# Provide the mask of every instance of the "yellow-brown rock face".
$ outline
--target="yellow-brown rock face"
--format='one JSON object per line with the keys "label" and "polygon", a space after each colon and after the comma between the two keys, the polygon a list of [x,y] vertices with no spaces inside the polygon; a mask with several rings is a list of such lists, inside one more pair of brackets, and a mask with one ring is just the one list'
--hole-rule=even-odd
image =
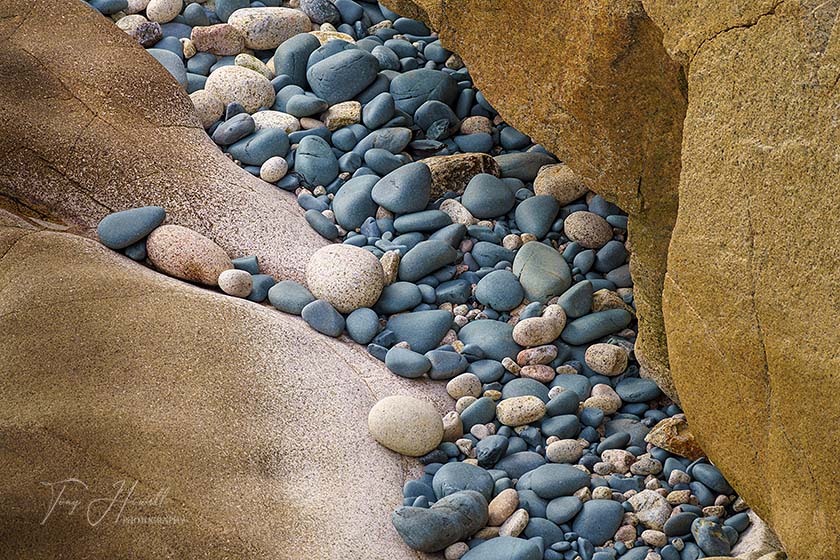
{"label": "yellow-brown rock face", "polygon": [[840,386],[837,323],[840,287],[840,217],[837,190],[840,179],[838,159],[840,92],[837,87],[840,34],[838,4],[814,2],[736,2],[722,11],[717,2],[645,2],[652,16],[666,31],[666,45],[688,65],[689,102],[683,145],[679,213],[669,255],[664,306],[673,376],[695,434],[732,483],[776,531],[794,560],[840,558],[840,486],[837,482],[836,457],[840,447],[838,390]]}
{"label": "yellow-brown rock face", "polygon": [[620,205],[630,214],[630,237],[633,248],[632,263],[640,327],[636,351],[646,375],[656,380],[672,397],[677,398],[670,379],[661,308],[661,298],[667,250],[676,213],[681,133],[686,104],[679,66],[670,59],[662,44],[662,34],[645,12],[639,0],[599,0],[585,4],[572,0],[544,2],[521,2],[513,0],[392,0],[384,2],[399,13],[427,20],[440,34],[442,43],[463,57],[478,87],[509,123],[524,131],[553,152],[583,178],[588,187]]}

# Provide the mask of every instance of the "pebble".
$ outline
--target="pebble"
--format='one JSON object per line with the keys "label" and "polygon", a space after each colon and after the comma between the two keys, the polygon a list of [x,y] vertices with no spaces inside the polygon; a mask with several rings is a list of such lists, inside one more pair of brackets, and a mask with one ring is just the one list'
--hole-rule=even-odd
{"label": "pebble", "polygon": [[521,346],[538,346],[552,343],[559,337],[565,327],[566,319],[565,313],[560,305],[551,305],[546,308],[541,317],[534,317],[526,319],[520,321],[514,326],[512,334],[514,341]]}
{"label": "pebble", "polygon": [[454,199],[448,199],[441,203],[439,210],[448,215],[453,223],[458,224],[462,224],[466,226],[473,225],[478,221],[461,203]]}
{"label": "pebble", "polygon": [[175,79],[182,87],[186,88],[188,84],[186,70],[179,55],[165,49],[157,48],[146,49],[146,52],[157,60]]}
{"label": "pebble", "polygon": [[540,398],[533,396],[520,396],[516,397],[503,399],[496,407],[496,415],[501,423],[510,426],[519,426],[531,423],[540,420],[545,414],[545,404]]}
{"label": "pebble", "polygon": [[512,334],[513,327],[508,324],[490,320],[471,321],[459,331],[459,339],[466,344],[475,344],[483,350],[487,358],[499,361],[506,357],[513,359],[522,348],[513,341]]}
{"label": "pebble", "polygon": [[444,464],[435,474],[432,481],[432,486],[438,499],[465,490],[472,490],[478,492],[487,500],[491,500],[495,484],[491,475],[485,470],[477,466],[463,462],[453,462]]}
{"label": "pebble", "polygon": [[469,546],[464,542],[457,542],[447,547],[444,551],[444,556],[445,560],[459,560],[469,550]]}
{"label": "pebble", "polygon": [[453,263],[457,257],[457,252],[447,242],[432,239],[418,243],[401,258],[399,265],[399,278],[404,281],[415,282],[446,265]]}
{"label": "pebble", "polygon": [[516,537],[520,535],[528,524],[529,520],[529,513],[524,509],[520,509],[516,511],[503,523],[499,529],[499,536]]}
{"label": "pebble", "polygon": [[202,124],[205,129],[211,127],[222,115],[224,111],[224,106],[222,102],[204,89],[200,89],[189,94],[190,98]]}
{"label": "pebble", "polygon": [[331,106],[322,116],[322,120],[327,128],[331,131],[360,122],[361,120],[361,104],[357,101],[344,101],[346,102],[337,103]]}
{"label": "pebble", "polygon": [[260,166],[272,157],[281,157],[287,154],[289,146],[288,137],[284,131],[276,128],[270,128],[257,131],[228,147],[227,152],[236,160],[246,165]]}
{"label": "pebble", "polygon": [[589,249],[599,249],[613,238],[613,233],[612,228],[605,219],[591,212],[585,211],[580,211],[571,213],[564,221],[564,231],[569,239],[578,243],[582,246]]}
{"label": "pebble", "polygon": [[561,439],[548,445],[546,449],[546,457],[549,461],[557,463],[575,463],[583,456],[583,449],[577,440],[573,439]]}
{"label": "pebble", "polygon": [[562,206],[568,205],[584,195],[588,190],[580,177],[565,164],[552,164],[541,167],[534,181],[534,192],[538,195],[550,195]]}
{"label": "pebble", "polygon": [[516,201],[514,194],[505,183],[493,175],[486,173],[481,173],[474,176],[467,185],[461,198],[461,204],[475,217],[481,219],[493,218],[507,214],[513,207]]}
{"label": "pebble", "polygon": [[226,23],[222,23],[203,27],[194,27],[191,32],[190,39],[194,46],[199,51],[209,53],[220,56],[236,56],[244,50],[245,38],[240,30]]}
{"label": "pebble", "polygon": [[[369,431],[374,439],[383,446],[400,454],[415,457],[422,456],[436,448],[441,442],[443,435],[443,424],[440,416],[430,403],[408,396],[396,395],[383,398],[374,405],[369,413],[368,420]],[[439,494],[438,498],[444,497]]]}
{"label": "pebble", "polygon": [[146,16],[149,20],[160,24],[169,22],[176,18],[180,13],[183,6],[183,0],[150,0],[146,7]]}
{"label": "pebble", "polygon": [[236,102],[242,105],[248,113],[254,113],[261,107],[270,107],[274,104],[275,93],[270,81],[264,76],[250,69],[239,66],[231,65],[218,68],[210,74],[205,85],[205,90],[226,105]]}
{"label": "pebble", "polygon": [[112,213],[101,220],[97,228],[97,234],[101,243],[107,247],[116,250],[123,249],[140,241],[145,238],[163,222],[167,215],[163,207],[157,206],[145,206]]}
{"label": "pebble", "polygon": [[307,81],[315,95],[332,105],[352,99],[370,85],[376,78],[378,70],[378,63],[375,57],[364,50],[353,48],[332,55],[310,66],[306,73]]}
{"label": "pebble", "polygon": [[483,542],[474,547],[462,557],[462,560],[542,560],[543,557],[541,547],[533,541],[520,538],[504,536],[500,536]]}
{"label": "pebble", "polygon": [[629,498],[629,502],[633,509],[639,521],[645,528],[662,531],[665,523],[669,518],[672,512],[672,508],[663,496],[655,491],[651,490],[644,490]]}
{"label": "pebble", "polygon": [[529,233],[533,235],[538,239],[543,239],[549,231],[560,209],[559,205],[553,197],[546,195],[539,195],[528,198],[523,201],[516,207],[515,216],[515,220],[518,227],[523,233]]}
{"label": "pebble", "polygon": [[316,299],[307,288],[300,284],[292,280],[282,280],[276,284],[269,290],[268,295],[269,302],[276,308],[285,313],[296,315],[300,315],[305,306]]}
{"label": "pebble", "polygon": [[623,378],[615,387],[616,392],[625,403],[641,403],[650,401],[661,395],[661,391],[655,382],[647,379],[637,378]]}
{"label": "pebble", "polygon": [[[518,280],[513,273],[507,270],[497,270],[483,277],[478,283],[475,289],[475,298],[480,302],[498,311],[509,311],[519,306],[524,296],[524,292]],[[516,330],[514,327],[514,340]]]}
{"label": "pebble", "polygon": [[504,521],[510,517],[517,509],[519,504],[519,497],[517,491],[512,488],[507,488],[499,493],[489,504],[488,511],[488,525],[493,526],[501,526]]}
{"label": "pebble", "polygon": [[341,19],[339,11],[333,3],[328,0],[299,0],[299,8],[309,17],[311,21],[317,24],[329,23],[336,24],[340,23]]}
{"label": "pebble", "polygon": [[300,123],[298,119],[292,115],[283,112],[270,110],[256,112],[253,116],[256,131],[264,129],[273,128],[281,129],[288,134],[296,131],[300,129]]}
{"label": "pebble", "polygon": [[570,496],[580,489],[589,485],[591,479],[585,472],[570,465],[557,463],[550,463],[534,468],[529,477],[531,489],[540,497],[544,499],[552,499],[562,496]]}
{"label": "pebble", "polygon": [[617,332],[629,325],[632,320],[631,314],[622,309],[612,309],[590,314],[574,320],[567,324],[561,336],[564,342],[574,346],[581,346],[613,333]]}
{"label": "pebble", "polygon": [[392,522],[397,531],[410,548],[424,552],[438,552],[471,536],[485,525],[487,518],[487,502],[485,497],[475,491],[462,491],[440,498],[429,508],[406,506],[398,508],[392,515]]}
{"label": "pebble", "polygon": [[723,476],[719,469],[713,465],[705,463],[700,463],[695,465],[691,471],[691,475],[698,481],[702,483],[711,489],[721,494],[731,494],[734,492],[732,488]]}
{"label": "pebble", "polygon": [[220,289],[227,294],[236,297],[245,298],[249,296],[253,287],[252,277],[250,273],[244,270],[228,269],[220,273],[217,283]]}
{"label": "pebble", "polygon": [[301,140],[295,153],[294,169],[308,184],[314,186],[330,184],[339,174],[338,160],[328,143],[317,135],[310,135]]}
{"label": "pebble", "polygon": [[375,202],[390,211],[397,213],[405,213],[418,212],[425,209],[430,197],[432,176],[429,168],[425,163],[415,162],[403,166],[386,175],[376,183],[372,190],[372,197]]}
{"label": "pebble", "polygon": [[585,362],[592,370],[603,375],[612,377],[620,374],[627,368],[628,362],[628,356],[626,351],[622,348],[613,344],[601,343],[596,343],[587,348],[585,354]]}
{"label": "pebble", "polygon": [[301,316],[312,328],[321,333],[333,337],[339,337],[344,330],[345,326],[345,320],[328,301],[317,299],[306,305],[301,311]]}
{"label": "pebble", "polygon": [[447,393],[454,399],[458,399],[464,396],[480,397],[482,393],[482,384],[479,378],[475,375],[471,373],[463,373],[451,379],[446,386]]}
{"label": "pebble", "polygon": [[370,252],[348,244],[336,244],[323,247],[314,253],[307,264],[306,273],[307,283],[311,292],[317,298],[327,301],[342,313],[348,313],[358,308],[371,307],[377,302],[384,287],[384,277],[380,261]]}
{"label": "pebble", "polygon": [[146,244],[148,258],[156,268],[164,274],[185,280],[212,286],[216,286],[220,274],[225,270],[234,268],[225,251],[211,240],[195,231],[179,225],[165,225],[157,228],[149,235]]}
{"label": "pebble", "polygon": [[561,294],[556,303],[563,308],[568,318],[576,319],[585,315],[593,310],[593,291],[592,284],[589,280],[584,280],[575,284]]}
{"label": "pebble", "polygon": [[526,298],[531,301],[538,301],[544,303],[554,296],[560,295],[568,289],[571,284],[571,275],[568,265],[559,252],[544,244],[534,240],[523,245],[516,254],[512,266],[512,270],[519,280],[524,290]]}
{"label": "pebble", "polygon": [[307,86],[306,73],[309,56],[320,46],[319,40],[314,36],[308,33],[300,33],[279,44],[273,57],[276,74],[289,76],[291,83],[301,87]]}
{"label": "pebble", "polygon": [[390,81],[390,92],[394,99],[396,108],[409,114],[413,115],[420,106],[428,100],[437,100],[451,106],[458,94],[457,84],[452,77],[440,71],[431,69],[421,68],[399,74]]}
{"label": "pebble", "polygon": [[695,542],[706,555],[715,557],[720,556],[729,556],[731,551],[731,545],[724,531],[724,526],[710,519],[704,518],[697,518],[692,522],[691,529],[691,533],[694,538]]}
{"label": "pebble", "polygon": [[415,352],[425,353],[436,348],[451,326],[452,322],[452,314],[442,310],[430,310],[396,315],[388,320],[386,328],[393,331],[398,341],[406,341]]}
{"label": "pebble", "polygon": [[350,337],[356,342],[360,344],[367,344],[375,337],[379,330],[378,314],[370,308],[359,308],[350,313],[346,319],[346,329]]}
{"label": "pebble", "polygon": [[238,9],[232,13],[226,22],[239,30],[244,37],[244,46],[249,49],[260,50],[275,49],[285,41],[300,33],[304,33],[310,31],[310,23],[308,17],[300,11],[282,7],[253,7]]}
{"label": "pebble", "polygon": [[273,156],[266,160],[260,167],[260,178],[265,181],[270,183],[274,183],[285,177],[288,170],[288,164],[285,159],[279,156]]}
{"label": "pebble", "polygon": [[602,546],[615,535],[622,522],[625,513],[621,503],[612,500],[594,499],[583,503],[580,513],[576,516],[572,525],[572,530],[581,538],[585,538],[595,546]]}

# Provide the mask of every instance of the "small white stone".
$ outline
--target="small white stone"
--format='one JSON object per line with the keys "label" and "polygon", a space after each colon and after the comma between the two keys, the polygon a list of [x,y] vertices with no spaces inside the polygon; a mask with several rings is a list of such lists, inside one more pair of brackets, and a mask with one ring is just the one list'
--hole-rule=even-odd
{"label": "small white stone", "polygon": [[234,269],[230,269],[222,272],[218,278],[218,284],[221,290],[227,294],[236,297],[244,298],[248,296],[252,289],[252,278],[250,273],[244,270]]}
{"label": "small white stone", "polygon": [[265,181],[270,183],[274,183],[282,179],[288,173],[288,162],[282,157],[278,156],[274,156],[265,161],[260,168],[260,178]]}

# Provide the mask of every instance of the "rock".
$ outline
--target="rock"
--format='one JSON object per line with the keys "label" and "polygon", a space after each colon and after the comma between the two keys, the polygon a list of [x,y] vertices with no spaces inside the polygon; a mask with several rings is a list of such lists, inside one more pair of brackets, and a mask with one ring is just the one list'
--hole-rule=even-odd
{"label": "rock", "polygon": [[436,448],[441,441],[443,434],[443,426],[440,416],[432,404],[412,397],[395,395],[383,398],[374,405],[368,416],[368,427],[371,434],[378,443],[400,454],[415,457],[421,456]]}
{"label": "rock", "polygon": [[432,365],[428,358],[424,355],[402,347],[394,346],[387,351],[385,358],[386,367],[394,373],[402,377],[409,378],[418,378],[425,374],[431,369]]}
{"label": "rock", "polygon": [[436,156],[424,159],[423,163],[429,167],[432,175],[431,197],[436,198],[442,196],[445,192],[449,191],[459,194],[463,193],[470,180],[478,174],[488,174],[498,177],[500,173],[497,162],[488,154],[469,153],[444,156]]}
{"label": "rock", "polygon": [[113,213],[102,219],[97,228],[97,234],[101,243],[111,249],[118,250],[123,249],[145,238],[164,221],[166,214],[164,208],[157,206],[146,206]]}
{"label": "rock", "polygon": [[440,206],[440,210],[448,215],[453,223],[462,224],[466,226],[473,225],[478,221],[461,203],[454,199],[445,199]]}
{"label": "rock", "polygon": [[245,270],[227,269],[220,274],[217,282],[220,289],[227,294],[236,297],[245,298],[250,294],[253,286],[251,274]]}
{"label": "rock", "polygon": [[573,319],[581,317],[593,310],[598,310],[593,308],[593,295],[592,282],[585,280],[575,284],[563,293],[559,298],[557,302],[564,310],[567,316]]}
{"label": "rock", "polygon": [[440,499],[428,508],[400,506],[392,515],[392,522],[397,531],[410,548],[424,552],[434,552],[442,550],[459,541],[466,539],[483,527],[487,520],[487,502],[484,496],[476,492],[468,490],[455,493]]}
{"label": "rock", "polygon": [[366,51],[359,49],[348,49],[333,55],[309,67],[306,73],[307,80],[314,93],[320,98],[324,99],[331,105],[352,99],[370,85],[376,78],[378,70],[378,63],[375,57]]}
{"label": "rock", "polygon": [[295,171],[299,173],[307,183],[313,186],[325,186],[331,183],[338,175],[339,171],[337,158],[328,143],[317,135],[309,135],[302,139],[295,154]]}
{"label": "rock", "polygon": [[540,398],[533,396],[521,396],[502,400],[496,407],[496,413],[500,423],[510,426],[519,426],[538,421],[545,415],[545,404]]}
{"label": "rock", "polygon": [[586,473],[570,465],[550,463],[538,467],[531,472],[529,480],[532,490],[543,499],[552,499],[562,496],[570,496],[578,490],[589,485],[590,479]]}
{"label": "rock", "polygon": [[555,341],[560,335],[565,327],[566,321],[565,311],[558,305],[551,305],[546,308],[541,317],[534,317],[525,319],[520,321],[514,326],[512,335],[515,342],[522,346],[536,346],[549,344]]}
{"label": "rock", "polygon": [[388,210],[397,213],[405,213],[418,212],[425,209],[429,200],[432,176],[429,168],[425,163],[415,162],[403,166],[386,175],[376,183],[372,191],[372,197],[375,202]]}
{"label": "rock", "polygon": [[179,15],[183,6],[183,0],[150,0],[146,8],[146,16],[150,21],[158,23],[166,23],[171,21]]}
{"label": "rock", "polygon": [[240,30],[225,23],[201,27],[194,27],[191,32],[190,38],[193,44],[198,51],[205,52],[220,56],[230,56],[237,55],[243,51],[245,47],[245,38]]}
{"label": "rock", "polygon": [[663,496],[652,490],[645,490],[633,496],[628,500],[633,507],[637,517],[642,525],[649,529],[662,531],[665,523],[671,515],[672,509]]}
{"label": "rock", "polygon": [[255,130],[259,131],[264,129],[275,128],[280,129],[289,134],[300,129],[300,123],[298,119],[292,115],[283,112],[270,110],[255,112],[253,118],[255,125]]}
{"label": "rock", "polygon": [[461,560],[541,560],[543,556],[539,545],[532,541],[514,537],[502,536],[480,543],[463,556]]}
{"label": "rock", "polygon": [[559,205],[553,197],[546,195],[538,195],[526,199],[517,206],[515,213],[515,218],[518,228],[524,233],[529,233],[533,235],[538,239],[543,239],[549,231],[559,211]]}
{"label": "rock", "polygon": [[691,472],[692,477],[716,492],[727,495],[732,494],[734,491],[722,474],[718,468],[713,465],[705,463],[701,463],[694,466]]}
{"label": "rock", "polygon": [[581,511],[575,518],[572,528],[575,533],[591,542],[595,546],[602,546],[613,537],[621,524],[624,517],[624,509],[619,502],[611,500],[589,500],[583,504]]}
{"label": "rock", "polygon": [[731,545],[724,532],[721,524],[710,519],[702,518],[696,518],[691,525],[691,533],[696,543],[703,551],[707,556],[730,556]]}
{"label": "rock", "polygon": [[236,11],[240,9],[246,8],[250,5],[248,0],[216,0],[215,5],[215,12],[220,21],[227,22],[231,15]]}
{"label": "rock", "polygon": [[552,297],[563,293],[571,284],[571,274],[568,266],[560,253],[545,244],[535,241],[530,241],[522,246],[517,253],[513,262],[512,271],[518,278],[525,292],[526,297],[531,301],[539,301],[544,303]]}
{"label": "rock", "polygon": [[704,456],[704,452],[690,430],[685,419],[678,417],[670,417],[662,420],[653,427],[645,438],[645,441],[672,453],[694,460]]}
{"label": "rock", "polygon": [[277,156],[273,156],[265,161],[260,168],[260,178],[267,182],[274,183],[285,177],[288,170],[288,163],[284,158]]}
{"label": "rock", "polygon": [[458,333],[459,339],[465,344],[475,344],[483,350],[487,358],[499,361],[506,357],[514,358],[522,348],[514,342],[512,335],[513,328],[508,324],[490,320],[477,320],[469,323],[460,329]]}
{"label": "rock", "polygon": [[322,119],[326,127],[331,131],[337,130],[339,128],[361,122],[361,104],[357,101],[344,101],[346,102],[337,103],[332,106],[323,114]]}
{"label": "rock", "polygon": [[291,79],[291,83],[301,87],[307,87],[306,76],[307,64],[309,57],[320,45],[319,39],[308,33],[300,33],[280,43],[273,58],[276,75],[288,75]]}
{"label": "rock", "polygon": [[651,401],[662,394],[659,388],[652,380],[637,378],[625,378],[615,386],[615,390],[622,399],[624,401],[628,403],[641,403]]}
{"label": "rock", "polygon": [[629,472],[631,466],[636,460],[635,456],[631,453],[623,449],[607,449],[600,452],[602,461],[612,466],[612,472],[620,474],[625,474]]}
{"label": "rock", "polygon": [[152,48],[145,51],[157,60],[175,79],[181,86],[186,88],[188,84],[186,70],[182,60],[177,54],[165,49]]}
{"label": "rock", "polygon": [[622,348],[613,344],[601,343],[590,345],[586,350],[585,355],[585,362],[592,370],[603,375],[610,376],[615,376],[620,374],[627,368],[628,362],[628,353]]}
{"label": "rock", "polygon": [[548,165],[541,167],[534,181],[534,191],[536,195],[550,195],[562,206],[569,204],[586,194],[588,188],[579,176],[568,166],[562,163]]}
{"label": "rock", "polygon": [[224,111],[224,106],[222,102],[205,90],[201,89],[190,94],[190,98],[204,128],[208,128],[214,124],[222,115]]}
{"label": "rock", "polygon": [[430,310],[403,314],[392,316],[387,323],[386,328],[393,331],[398,341],[407,341],[413,351],[424,353],[436,348],[452,325],[452,314],[443,310]]}
{"label": "rock", "polygon": [[254,113],[261,107],[269,107],[273,105],[275,96],[273,87],[268,79],[257,72],[240,66],[231,65],[220,67],[210,74],[205,85],[205,90],[226,105],[236,102],[242,105],[248,113]]}
{"label": "rock", "polygon": [[300,33],[304,33],[310,30],[310,24],[306,15],[297,10],[279,7],[238,8],[227,20],[228,24],[238,29],[244,37],[244,43],[247,48],[257,50],[275,49],[285,41]]}
{"label": "rock", "polygon": [[580,211],[571,213],[564,221],[564,230],[568,238],[589,249],[599,249],[612,239],[613,235],[612,228],[605,219],[591,212],[583,211]]}
{"label": "rock", "polygon": [[557,463],[576,463],[581,457],[583,453],[583,449],[577,440],[573,439],[562,439],[549,444],[546,448],[546,457],[549,461]]}
{"label": "rock", "polygon": [[507,214],[513,207],[515,203],[515,195],[506,184],[495,176],[487,173],[481,173],[475,175],[469,182],[463,192],[461,203],[475,217],[481,219],[493,218]]}
{"label": "rock", "polygon": [[235,65],[250,69],[261,74],[270,80],[275,77],[273,71],[268,68],[261,60],[252,55],[245,53],[237,54],[234,60]]}
{"label": "rock", "polygon": [[338,25],[341,20],[339,12],[335,5],[329,0],[300,0],[299,5],[299,9],[305,13],[311,21],[317,24],[329,23]]}
{"label": "rock", "polygon": [[520,305],[524,296],[523,289],[514,274],[507,270],[497,270],[483,277],[475,287],[475,298],[481,303],[499,311],[509,311]]}
{"label": "rock", "polygon": [[479,378],[475,375],[471,373],[463,373],[453,378],[447,383],[446,388],[447,392],[452,398],[456,400],[464,396],[472,396],[478,398],[482,393],[482,384]]}
{"label": "rock", "polygon": [[346,319],[346,329],[351,338],[359,344],[368,344],[375,336],[378,332],[380,327],[377,314],[372,309],[366,308],[360,308],[350,313]]}
{"label": "rock", "polygon": [[310,326],[317,331],[328,336],[337,337],[341,335],[344,330],[345,324],[345,320],[328,301],[317,299],[304,307],[301,311],[301,316],[306,322]]}
{"label": "rock", "polygon": [[280,311],[296,315],[300,315],[304,307],[316,299],[307,288],[296,282],[291,280],[283,280],[274,285],[268,292],[268,297],[271,304]]}
{"label": "rock", "polygon": [[485,470],[477,466],[462,462],[453,462],[444,464],[435,474],[431,483],[438,499],[466,490],[478,491],[485,499],[492,499],[494,484],[492,476]]}
{"label": "rock", "polygon": [[234,268],[226,252],[211,240],[192,230],[178,225],[165,225],[157,228],[148,236],[146,245],[149,259],[155,267],[163,273],[181,279],[216,287],[219,275],[225,270]]}
{"label": "rock", "polygon": [[324,247],[313,254],[307,266],[306,275],[309,288],[315,297],[329,301],[339,312],[348,313],[361,307],[372,307],[378,300],[384,286],[383,271],[378,259],[369,251],[346,244],[337,244]]}
{"label": "rock", "polygon": [[434,239],[430,239],[417,244],[402,257],[399,264],[399,278],[404,281],[415,282],[446,265],[454,263],[457,257],[457,252],[446,242]]}
{"label": "rock", "polygon": [[525,529],[528,524],[529,518],[528,512],[524,509],[519,509],[506,520],[499,529],[499,536],[515,537],[519,536]]}
{"label": "rock", "polygon": [[524,182],[530,182],[534,181],[540,168],[546,165],[557,163],[552,156],[539,152],[515,152],[496,156],[495,158],[500,168],[502,177],[508,177],[520,179]]}
{"label": "rock", "polygon": [[332,206],[337,223],[350,232],[360,227],[369,216],[375,215],[377,207],[371,196],[371,191],[377,180],[377,176],[361,176],[352,179],[344,184],[335,195]]}
{"label": "rock", "polygon": [[575,346],[583,345],[608,335],[619,331],[631,323],[632,317],[628,312],[622,309],[613,309],[586,315],[567,324],[561,336],[566,343]]}
{"label": "rock", "polygon": [[518,492],[512,488],[508,488],[499,493],[489,504],[488,511],[488,519],[487,524],[490,526],[499,526],[517,510],[519,503]]}
{"label": "rock", "polygon": [[398,74],[390,83],[390,92],[394,99],[396,108],[409,114],[413,115],[420,106],[427,101],[432,100],[441,101],[448,105],[452,105],[458,94],[457,84],[453,78],[443,72],[436,70],[421,68]]}

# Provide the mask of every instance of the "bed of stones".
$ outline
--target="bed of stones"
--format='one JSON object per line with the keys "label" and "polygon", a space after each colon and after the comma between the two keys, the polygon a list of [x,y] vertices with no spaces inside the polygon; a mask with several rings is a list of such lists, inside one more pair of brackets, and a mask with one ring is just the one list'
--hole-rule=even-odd
{"label": "bed of stones", "polygon": [[641,378],[634,355],[635,315],[626,244],[627,218],[620,209],[591,193],[568,167],[507,123],[480,94],[459,57],[446,50],[423,23],[398,16],[375,2],[304,0],[281,7],[277,1],[90,0],[92,4],[142,45],[187,89],[211,139],[246,171],[296,195],[311,228],[334,243],[316,252],[306,267],[307,286],[261,273],[256,257],[231,258],[210,239],[179,225],[165,224],[165,208],[143,207],[112,214],[99,223],[98,236],[105,245],[172,275],[298,315],[323,335],[351,337],[398,376],[446,381],[455,409],[442,418],[429,403],[402,396],[384,398],[370,411],[369,428],[376,441],[399,453],[416,457],[426,466],[423,476],[404,485],[404,505],[393,514],[393,524],[410,548],[468,560],[684,560],[727,555],[749,523],[747,507],[693,441],[681,411],[649,380]]}

